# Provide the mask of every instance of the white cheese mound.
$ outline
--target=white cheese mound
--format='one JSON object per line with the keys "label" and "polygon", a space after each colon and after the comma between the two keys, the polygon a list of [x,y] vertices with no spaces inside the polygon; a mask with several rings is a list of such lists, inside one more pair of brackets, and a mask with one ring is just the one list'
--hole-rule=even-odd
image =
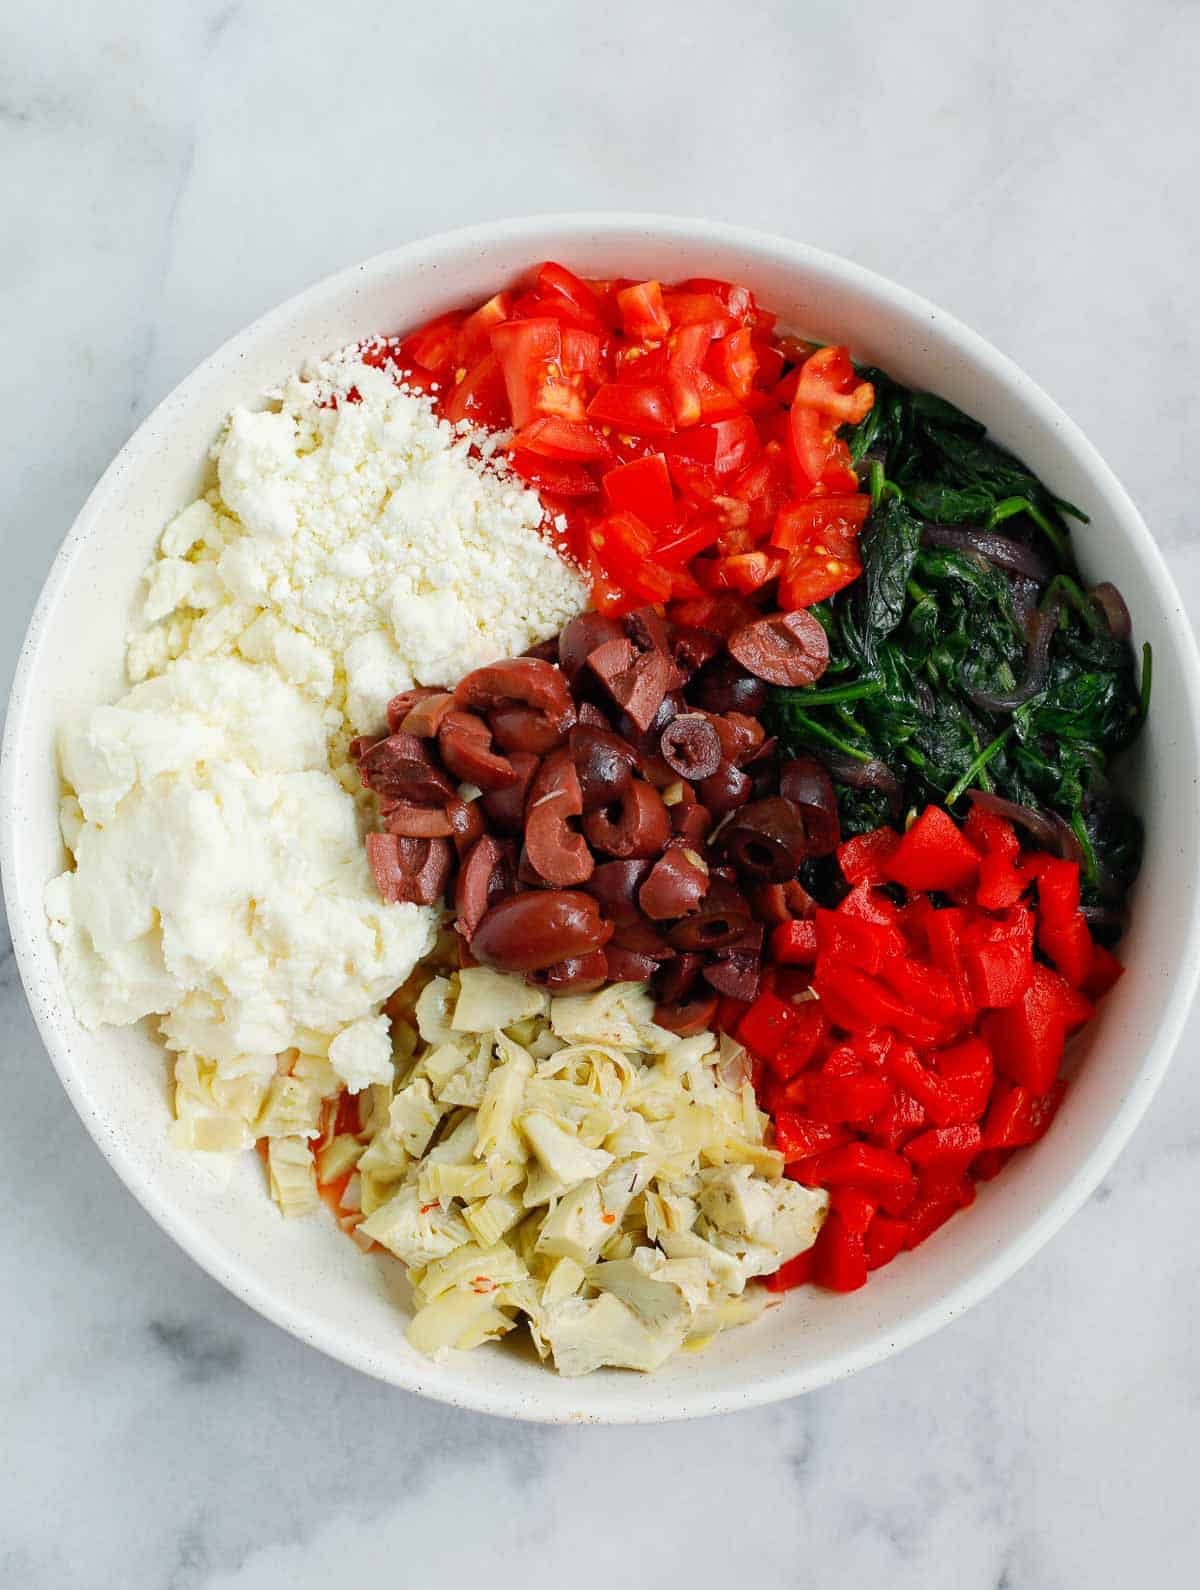
{"label": "white cheese mound", "polygon": [[557,632],[587,604],[587,585],[538,530],[544,514],[538,495],[489,460],[496,440],[438,420],[428,398],[398,388],[388,376],[347,354],[318,364],[288,382],[274,410],[236,409],[215,452],[219,489],[184,511],[165,531],[161,557],[151,571],[144,615],[151,627],[131,644],[130,673],[137,679],[182,650],[233,653],[270,665],[307,693],[340,709],[348,734],[377,732],[389,697],[417,684],[452,685],[481,663],[520,653]]}
{"label": "white cheese mound", "polygon": [[[83,1024],[128,1023],[158,1013],[169,1046],[227,1066],[244,1055],[313,1048],[311,1034],[331,1034],[377,1009],[434,942],[435,913],[380,900],[366,861],[354,801],[329,769],[321,710],[271,669],[232,659],[183,660],[161,676],[137,685],[117,705],[101,707],[63,737],[62,764],[85,819],[73,838],[76,867],[48,885],[46,903],[71,999]],[[378,1056],[364,1055],[370,1080],[381,1080]]]}
{"label": "white cheese mound", "polygon": [[345,752],[350,736],[383,728],[387,700],[415,683],[452,684],[481,662],[521,652],[555,633],[587,603],[587,585],[540,534],[540,499],[491,459],[497,440],[438,420],[428,399],[403,390],[349,351],[292,378],[264,411],[236,408],[214,451],[218,484],[169,523],[147,577],[142,630],[130,640],[126,664],[133,690],[63,735],[62,833],[76,865],[49,884],[45,901],[70,997],[85,1026],[156,1016],[175,1061],[176,1138],[192,1147],[224,1151],[272,1140],[271,1179],[282,1208],[295,1213],[312,1200],[303,1144],[317,1134],[324,1101],[392,1081],[391,1039],[380,1006],[433,946],[436,911],[381,901],[362,848],[362,792]]}

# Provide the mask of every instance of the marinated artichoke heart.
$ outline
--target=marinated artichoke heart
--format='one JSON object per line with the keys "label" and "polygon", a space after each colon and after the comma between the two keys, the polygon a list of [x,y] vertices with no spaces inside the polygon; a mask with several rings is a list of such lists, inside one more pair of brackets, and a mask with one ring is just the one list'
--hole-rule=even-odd
{"label": "marinated artichoke heart", "polygon": [[[782,1156],[763,1140],[768,1119],[758,1111],[750,1083],[722,1080],[739,1074],[737,1047],[709,1032],[683,1039],[653,1024],[654,1002],[642,984],[613,984],[591,995],[555,997],[484,967],[432,979],[414,1003],[418,1040],[389,1091],[372,1089],[374,1127],[351,1180],[361,1217],[359,1241],[379,1243],[409,1266],[415,1310],[407,1335],[417,1350],[432,1356],[494,1340],[524,1322],[541,1357],[567,1376],[607,1367],[654,1371],[674,1353],[756,1316],[766,1297],[756,1281],[813,1245],[829,1196],[784,1179]],[[288,1195],[299,1204],[312,1195],[299,1179]]]}

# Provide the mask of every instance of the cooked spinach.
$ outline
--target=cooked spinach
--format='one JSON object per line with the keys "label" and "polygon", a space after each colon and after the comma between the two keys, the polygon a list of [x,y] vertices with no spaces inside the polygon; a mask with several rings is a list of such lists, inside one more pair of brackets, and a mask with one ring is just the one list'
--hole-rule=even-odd
{"label": "cooked spinach", "polygon": [[[1051,493],[1019,459],[989,439],[983,426],[939,397],[910,391],[877,370],[865,371],[877,390],[873,410],[845,436],[875,503],[861,536],[862,578],[814,611],[830,634],[831,666],[815,688],[772,692],[771,723],[786,753],[807,749],[824,759],[833,773],[844,832],[864,832],[932,800],[965,814],[967,789],[979,788],[1060,819],[1071,828],[1083,859],[1086,903],[1118,905],[1141,863],[1141,828],[1108,781],[1109,760],[1135,738],[1146,713],[1130,644],[1112,635],[1101,608],[1079,587],[1065,514],[1086,522],[1083,512]],[[1029,551],[1031,565],[1054,570],[1049,580],[997,566],[964,536],[954,548],[923,543],[923,532],[933,525],[979,532],[1003,526],[1003,537]],[[1039,623],[1050,629],[1034,693],[1009,711],[979,702],[1017,694],[1028,673]],[[900,792],[861,786],[853,770],[884,762]]]}

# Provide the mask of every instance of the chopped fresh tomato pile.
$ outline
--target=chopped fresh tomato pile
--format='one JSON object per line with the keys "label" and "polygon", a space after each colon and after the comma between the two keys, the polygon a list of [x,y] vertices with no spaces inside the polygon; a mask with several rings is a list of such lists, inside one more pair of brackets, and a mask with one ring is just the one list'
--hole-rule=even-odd
{"label": "chopped fresh tomato pile", "polygon": [[706,278],[665,285],[657,281],[583,280],[558,263],[537,266],[528,291],[499,293],[474,310],[441,315],[408,337],[371,345],[364,356],[430,393],[444,417],[493,429],[514,429],[508,457],[515,471],[540,491],[553,515],[563,548],[590,572],[595,607],[615,615],[655,601],[694,604],[688,623],[711,620],[722,592],[744,598],[761,592],[785,610],[812,605],[848,585],[861,571],[856,540],[869,508],[838,427],[862,420],[875,400],[872,385],[859,380],[845,347],[816,347],[775,332],[775,320],[745,287]]}
{"label": "chopped fresh tomato pile", "polygon": [[[1092,939],[1080,908],[1077,864],[1036,852],[1023,852],[1012,824],[977,807],[963,825],[932,805],[903,834],[885,828],[841,844],[837,857],[850,890],[834,911],[815,908],[807,919],[778,924],[770,941],[775,984],[750,1005],[724,1010],[721,1018],[761,1062],[759,1092],[792,1179],[830,1191],[830,1210],[814,1247],[767,1281],[774,1291],[810,1281],[842,1292],[863,1286],[869,1272],[919,1244],[974,1197],[976,1182],[995,1176],[1014,1152],[1044,1135],[1067,1087],[1059,1072],[1065,1044],[1121,974],[1119,962]],[[799,966],[812,984],[797,997],[792,991]]]}

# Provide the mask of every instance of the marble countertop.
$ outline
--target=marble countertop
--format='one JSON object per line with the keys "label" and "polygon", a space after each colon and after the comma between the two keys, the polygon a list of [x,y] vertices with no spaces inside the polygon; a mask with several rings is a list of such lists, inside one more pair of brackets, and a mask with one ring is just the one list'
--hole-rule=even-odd
{"label": "marble countertop", "polygon": [[[1192,607],[1200,614],[1200,549],[1193,475],[1176,456],[1197,425],[1195,96],[1179,90],[1200,71],[1200,9],[1181,0],[997,7],[973,0],[899,7],[611,0],[604,7],[444,0],[433,8],[235,0],[48,0],[0,19],[0,167],[6,199],[0,254],[5,349],[0,385],[15,435],[0,453],[4,696],[28,613],[60,538],[109,458],[151,406],[209,350],[261,311],[340,265],[449,225],[533,210],[631,207],[710,215],[800,236],[875,267],[955,311],[1016,358],[1078,419],[1139,500]],[[317,1590],[333,1583],[527,1584],[729,1584],[829,1588],[885,1583],[893,1590],[1050,1590],[1187,1583],[1200,1556],[1194,1458],[1200,1438],[1200,1287],[1195,1230],[1200,1140],[1195,1018],[1157,1103],[1112,1175],[1061,1236],[997,1295],[937,1337],[853,1381],[769,1410],[684,1426],[642,1430],[537,1429],[466,1415],[389,1390],[315,1354],[250,1312],[176,1250],[120,1185],[70,1109],[36,1038],[9,952],[0,963],[3,1098],[0,1403],[0,1587],[126,1590]]]}

